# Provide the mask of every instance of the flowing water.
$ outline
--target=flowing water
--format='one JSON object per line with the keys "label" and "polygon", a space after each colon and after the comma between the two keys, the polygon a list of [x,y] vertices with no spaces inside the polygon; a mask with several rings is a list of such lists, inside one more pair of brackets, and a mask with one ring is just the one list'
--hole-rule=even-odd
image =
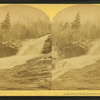
{"label": "flowing water", "polygon": [[32,41],[30,41],[24,45],[22,46],[17,55],[8,57],[0,58],[0,69],[8,69],[18,65],[24,64],[27,60],[35,58],[42,56],[44,55],[41,53],[43,48],[44,43],[48,36],[48,35],[45,36]]}
{"label": "flowing water", "polygon": [[55,80],[56,79],[70,70],[75,69],[81,68],[87,66],[88,65],[95,64],[97,61],[98,60],[100,59],[100,40],[95,42],[94,41],[92,48],[90,48],[89,52],[85,55],[79,57],[75,57],[67,59],[63,59],[58,61],[55,66],[55,70],[53,70],[52,75],[52,80]]}
{"label": "flowing water", "polygon": [[43,48],[44,43],[48,36],[47,34],[46,36],[45,36],[33,41],[31,41],[27,44],[22,47],[19,51],[17,55],[17,56],[22,55],[32,55],[41,54],[41,52]]}

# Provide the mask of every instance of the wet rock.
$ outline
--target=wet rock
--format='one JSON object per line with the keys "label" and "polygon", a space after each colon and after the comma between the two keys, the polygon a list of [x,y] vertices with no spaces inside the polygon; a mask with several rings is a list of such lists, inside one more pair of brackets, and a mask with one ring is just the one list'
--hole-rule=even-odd
{"label": "wet rock", "polygon": [[88,65],[82,68],[70,70],[70,71],[64,74],[57,79],[52,82],[52,89],[61,90],[100,90],[100,60],[99,60],[94,64]]}
{"label": "wet rock", "polygon": [[50,53],[52,49],[52,39],[50,34],[47,39],[45,41],[44,46],[42,52],[43,54]]}
{"label": "wet rock", "polygon": [[5,57],[15,55],[18,51],[19,50],[10,46],[5,45],[1,43],[0,44],[0,57]]}
{"label": "wet rock", "polygon": [[[1,83],[0,88],[4,87],[2,88],[6,89],[4,88],[16,89],[14,88],[19,89],[20,86],[20,89],[31,89],[29,90],[34,89],[32,90],[37,89],[47,89],[45,90],[51,89],[52,71],[52,65],[51,67],[52,62],[50,54],[47,54],[42,57],[40,57],[33,59],[29,60],[24,64],[16,66],[10,69],[6,69],[2,71],[0,71],[0,82],[1,80],[5,81],[6,84],[10,84],[10,86],[8,85],[5,86],[5,83],[4,85],[2,84]],[[16,83],[16,88],[15,86]],[[23,88],[22,86],[23,84]]]}

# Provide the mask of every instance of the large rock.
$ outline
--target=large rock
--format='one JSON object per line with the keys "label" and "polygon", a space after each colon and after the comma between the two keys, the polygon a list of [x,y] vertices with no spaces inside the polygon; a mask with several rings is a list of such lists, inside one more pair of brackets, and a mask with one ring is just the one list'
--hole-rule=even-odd
{"label": "large rock", "polygon": [[57,79],[52,82],[52,89],[59,90],[100,90],[100,60],[99,60],[94,64],[88,65],[82,68],[70,70],[70,71],[61,76]]}
{"label": "large rock", "polygon": [[47,39],[45,41],[44,46],[42,52],[43,54],[50,53],[52,50],[52,42],[51,35],[49,35]]}
{"label": "large rock", "polygon": [[5,57],[14,55],[19,51],[15,48],[11,47],[4,44],[0,43],[0,57]]}
{"label": "large rock", "polygon": [[47,90],[51,89],[52,71],[51,62],[52,64],[51,55],[47,54],[42,57],[39,57],[32,59],[29,60],[24,64],[16,66],[10,69],[6,69],[2,70],[0,68],[0,89],[5,90],[10,90],[8,89],[13,90]]}

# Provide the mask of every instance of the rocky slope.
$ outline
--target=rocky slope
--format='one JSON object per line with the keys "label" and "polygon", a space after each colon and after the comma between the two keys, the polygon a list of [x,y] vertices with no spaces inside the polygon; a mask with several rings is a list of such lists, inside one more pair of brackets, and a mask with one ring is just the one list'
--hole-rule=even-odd
{"label": "rocky slope", "polygon": [[32,59],[28,61],[24,64],[23,65],[15,66],[15,67],[10,69],[0,70],[0,89],[4,89],[5,90],[7,89],[10,90],[8,89],[13,90],[11,89],[20,90],[18,89],[22,90],[26,90],[29,89],[27,90],[36,89],[51,89],[51,55],[49,54],[45,55],[43,56],[45,57],[41,57],[33,59]]}
{"label": "rocky slope", "polygon": [[56,89],[59,90],[57,89],[64,90],[100,90],[100,60],[95,63],[96,64],[89,65],[79,69],[74,69],[68,72],[61,76],[57,79],[53,81],[52,85],[52,89]]}
{"label": "rocky slope", "polygon": [[[19,65],[16,66],[8,69],[0,69],[0,89],[3,90],[35,90],[33,89],[38,90],[36,89],[42,90],[40,89],[44,90],[51,89],[51,85],[52,81],[51,82],[52,76],[51,77],[52,73],[52,64],[51,47],[51,36],[49,36],[45,41],[45,42],[42,49],[42,53],[40,53],[44,56],[38,56],[34,58],[35,57],[29,58],[31,59],[26,62],[26,63]],[[32,48],[32,49],[33,50],[35,48]],[[33,44],[31,45],[33,46]]]}

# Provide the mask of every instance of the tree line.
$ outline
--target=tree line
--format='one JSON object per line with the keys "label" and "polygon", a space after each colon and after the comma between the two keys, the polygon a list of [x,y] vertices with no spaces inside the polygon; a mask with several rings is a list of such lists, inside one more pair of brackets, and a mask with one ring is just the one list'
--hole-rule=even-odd
{"label": "tree line", "polygon": [[50,33],[50,29],[51,25],[49,23],[45,22],[41,21],[43,20],[39,20],[36,22],[31,22],[31,24],[29,23],[31,25],[26,25],[23,23],[19,22],[19,21],[13,24],[11,22],[11,18],[10,13],[7,13],[4,19],[0,24],[0,41],[16,40],[21,39],[36,38],[43,36]]}
{"label": "tree line", "polygon": [[52,41],[53,39],[52,45],[53,43],[53,47],[54,45],[58,51],[64,54],[65,54],[65,51],[67,55],[68,51],[69,50],[73,49],[75,52],[79,52],[80,51],[75,51],[74,49],[79,47],[78,45],[85,43],[87,44],[85,45],[87,45],[89,41],[96,40],[94,39],[100,38],[100,30],[99,25],[95,24],[93,24],[93,23],[89,21],[82,23],[81,21],[81,17],[79,12],[75,15],[74,20],[70,21],[72,22],[67,22],[63,23],[61,22],[57,24],[56,28],[53,28],[52,33],[53,37]]}

